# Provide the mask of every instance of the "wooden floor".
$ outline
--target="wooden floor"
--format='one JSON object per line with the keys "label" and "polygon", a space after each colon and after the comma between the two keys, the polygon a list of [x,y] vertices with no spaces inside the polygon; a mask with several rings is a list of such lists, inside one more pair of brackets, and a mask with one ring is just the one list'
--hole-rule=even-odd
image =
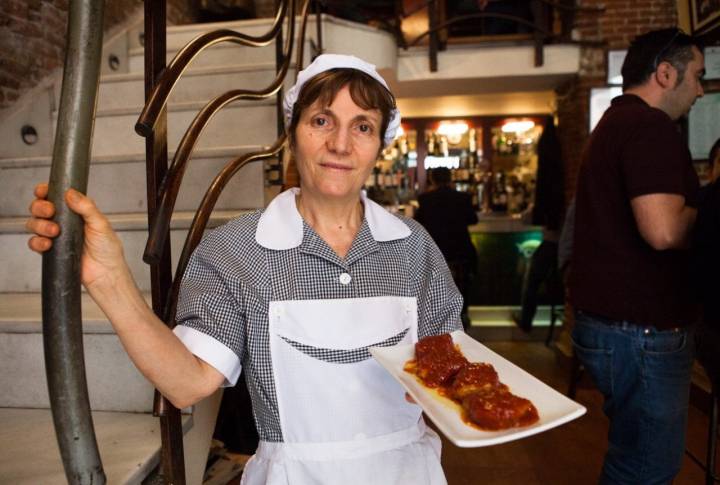
{"label": "wooden floor", "polygon": [[[450,485],[550,484],[555,485],[580,485],[597,483],[607,442],[608,422],[602,411],[602,398],[598,391],[594,390],[590,382],[583,381],[575,398],[589,410],[584,416],[570,423],[538,435],[514,442],[486,448],[462,449],[444,441],[443,456],[443,466]],[[561,392],[566,393],[569,373],[569,359],[559,358],[554,351],[537,342],[487,342],[487,346]],[[691,406],[687,444],[697,457],[705,457],[708,416]],[[673,482],[677,485],[704,485],[704,472],[686,455],[680,475]]]}
{"label": "wooden floor", "polygon": [[[510,443],[484,448],[465,449],[459,448],[444,440],[442,461],[449,485],[540,485],[587,485],[597,483],[607,442],[608,422],[602,411],[602,398],[589,381],[582,381],[575,399],[587,408],[587,413],[577,420],[541,434]],[[486,342],[487,346],[561,392],[565,393],[567,389],[570,361],[539,342]],[[687,446],[697,457],[705,457],[708,416],[691,406],[689,418]],[[681,472],[675,481],[675,485],[701,485],[705,484],[704,473],[686,454]],[[207,485],[225,484],[230,485],[239,485],[238,471],[223,480],[208,480]],[[228,457],[238,464],[244,464],[246,456],[237,455]]]}

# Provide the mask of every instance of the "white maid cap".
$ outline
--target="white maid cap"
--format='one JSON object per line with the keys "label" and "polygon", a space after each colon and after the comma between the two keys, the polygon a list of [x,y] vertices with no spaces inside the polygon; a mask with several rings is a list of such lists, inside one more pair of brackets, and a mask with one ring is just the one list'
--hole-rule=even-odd
{"label": "white maid cap", "polygon": [[[294,105],[303,86],[308,80],[321,73],[332,69],[341,68],[346,68],[355,69],[365,73],[376,80],[389,91],[387,83],[379,74],[374,65],[366,62],[354,56],[335,54],[324,54],[319,56],[307,67],[298,74],[296,84],[288,90],[284,97],[283,108],[286,128],[290,126],[292,119]],[[392,142],[400,125],[400,111],[396,108],[391,111],[389,123],[384,134],[384,145],[387,146]]]}

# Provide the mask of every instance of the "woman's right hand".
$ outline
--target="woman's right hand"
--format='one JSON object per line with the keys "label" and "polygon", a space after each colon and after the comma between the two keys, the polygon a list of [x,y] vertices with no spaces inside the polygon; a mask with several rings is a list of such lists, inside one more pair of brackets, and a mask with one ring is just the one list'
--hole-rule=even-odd
{"label": "woman's right hand", "polygon": [[[122,244],[106,217],[99,211],[92,200],[74,189],[69,189],[65,195],[65,200],[69,208],[84,219],[84,244],[81,262],[81,282],[89,290],[99,285],[113,287],[119,278],[128,277],[130,273],[124,258]],[[28,240],[28,246],[35,252],[42,253],[51,249],[54,238],[60,234],[60,226],[51,219],[55,213],[55,205],[47,200],[48,184],[42,183],[36,186],[34,193],[36,198],[30,205],[31,218],[26,223],[27,230],[35,235]]]}

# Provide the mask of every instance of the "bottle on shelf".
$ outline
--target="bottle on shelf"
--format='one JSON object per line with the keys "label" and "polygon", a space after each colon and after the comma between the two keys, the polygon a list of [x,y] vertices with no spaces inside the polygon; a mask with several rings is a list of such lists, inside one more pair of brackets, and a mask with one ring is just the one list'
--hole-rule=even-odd
{"label": "bottle on shelf", "polygon": [[491,210],[494,212],[507,212],[508,208],[508,195],[504,172],[497,172],[495,175],[492,191],[491,200]]}

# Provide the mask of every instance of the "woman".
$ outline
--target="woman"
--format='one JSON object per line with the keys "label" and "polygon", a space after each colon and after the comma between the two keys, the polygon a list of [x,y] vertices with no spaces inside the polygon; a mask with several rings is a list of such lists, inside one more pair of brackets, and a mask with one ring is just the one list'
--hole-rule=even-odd
{"label": "woman", "polygon": [[[193,404],[223,386],[234,385],[242,367],[246,374],[261,442],[244,475],[242,483],[445,484],[440,462],[440,444],[437,436],[423,424],[420,407],[406,401],[401,387],[369,356],[368,347],[413,343],[420,337],[459,329],[462,301],[441,254],[426,232],[416,222],[392,215],[365,197],[361,190],[382,147],[392,140],[400,121],[393,96],[373,66],[351,56],[322,55],[299,74],[297,84],[286,94],[284,106],[291,150],[300,175],[300,187],[280,193],[266,209],[239,218],[208,234],[194,253],[183,280],[174,332],[169,331],[147,307],[129,273],[118,238],[90,200],[71,190],[65,199],[86,221],[82,282],[109,318],[135,364],[153,384],[179,408]],[[55,209],[45,199],[47,186],[37,187],[28,227],[35,235],[28,244],[37,252],[48,250],[60,229],[48,219]]]}

